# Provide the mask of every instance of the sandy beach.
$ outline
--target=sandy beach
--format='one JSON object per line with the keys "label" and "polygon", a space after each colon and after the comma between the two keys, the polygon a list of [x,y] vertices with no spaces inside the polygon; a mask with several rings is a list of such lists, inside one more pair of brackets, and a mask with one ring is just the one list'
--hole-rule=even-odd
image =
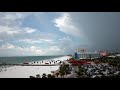
{"label": "sandy beach", "polygon": [[[0,73],[0,78],[29,78],[29,76],[36,76],[38,74],[42,75],[43,73],[50,74],[51,74],[51,70],[52,71],[58,70],[59,66],[10,66],[12,67],[2,68],[2,71]],[[68,57],[70,56],[63,56],[65,57],[61,57],[47,60],[42,61],[38,61],[34,63],[35,62],[30,62],[30,64],[45,64],[46,62],[49,63],[51,62],[52,65],[55,61],[56,64],[59,63],[59,59],[60,61],[64,61],[70,58]],[[52,60],[54,61],[51,61]]]}

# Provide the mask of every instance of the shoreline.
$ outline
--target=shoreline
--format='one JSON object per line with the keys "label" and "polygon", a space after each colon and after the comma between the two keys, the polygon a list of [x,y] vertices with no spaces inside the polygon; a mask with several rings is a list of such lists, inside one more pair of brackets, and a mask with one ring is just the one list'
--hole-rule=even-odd
{"label": "shoreline", "polygon": [[[55,71],[59,69],[59,65],[57,66],[12,66],[4,68],[3,72],[0,72],[0,78],[29,78],[29,76],[34,76],[38,74],[42,75],[44,73],[48,74],[52,74],[51,71]],[[70,58],[68,57],[70,56],[62,56],[64,57],[55,58],[51,60],[57,61],[57,60],[64,61]],[[44,60],[46,61],[42,60],[45,62],[45,61],[49,62],[50,60]],[[4,71],[5,70],[7,71]]]}

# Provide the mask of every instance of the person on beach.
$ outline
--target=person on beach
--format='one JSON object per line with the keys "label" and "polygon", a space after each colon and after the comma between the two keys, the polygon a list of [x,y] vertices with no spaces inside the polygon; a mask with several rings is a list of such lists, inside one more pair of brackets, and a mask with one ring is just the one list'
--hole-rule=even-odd
{"label": "person on beach", "polygon": [[42,62],[43,64],[43,61]]}

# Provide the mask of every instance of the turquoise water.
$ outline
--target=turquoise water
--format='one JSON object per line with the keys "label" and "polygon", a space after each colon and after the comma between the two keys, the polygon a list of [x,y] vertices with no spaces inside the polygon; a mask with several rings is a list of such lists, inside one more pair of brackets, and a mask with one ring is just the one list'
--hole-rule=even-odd
{"label": "turquoise water", "polygon": [[25,62],[38,61],[42,60],[51,59],[59,57],[63,57],[61,56],[26,56],[22,57],[0,57],[0,64],[3,63],[16,64]]}

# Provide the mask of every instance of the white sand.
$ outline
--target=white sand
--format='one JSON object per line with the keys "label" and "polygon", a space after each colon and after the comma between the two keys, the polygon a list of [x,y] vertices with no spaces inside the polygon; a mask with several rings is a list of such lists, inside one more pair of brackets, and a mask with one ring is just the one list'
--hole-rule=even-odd
{"label": "white sand", "polygon": [[[60,67],[58,66],[14,66],[10,67],[5,68],[7,69],[4,68],[2,72],[0,72],[0,78],[29,78],[29,76],[36,76],[38,74],[42,75],[43,73],[50,74],[51,74],[51,71],[54,71],[58,69]],[[69,56],[63,56],[65,57],[56,58],[51,60],[56,60],[54,61],[58,60],[63,61],[69,59]],[[4,71],[5,69],[6,71]]]}

